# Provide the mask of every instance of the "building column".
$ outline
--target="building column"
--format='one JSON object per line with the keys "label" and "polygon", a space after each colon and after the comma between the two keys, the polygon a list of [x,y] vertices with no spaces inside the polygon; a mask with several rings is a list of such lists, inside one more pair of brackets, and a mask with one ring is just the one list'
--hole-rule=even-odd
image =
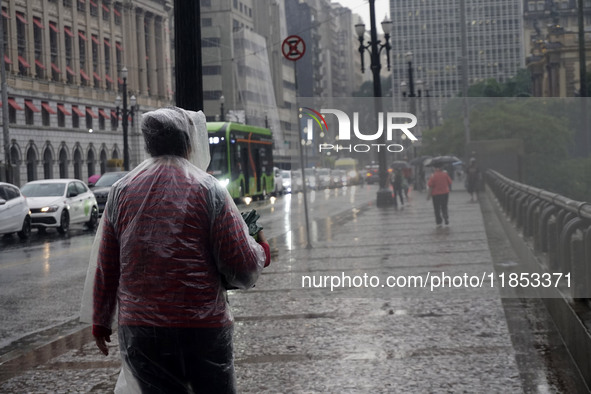
{"label": "building column", "polygon": [[149,60],[145,64],[150,67],[146,71],[149,82],[149,91],[147,92],[150,96],[155,97],[159,96],[158,82],[157,73],[157,62],[160,57],[156,51],[156,46],[155,17],[156,16],[152,15],[148,18],[145,19],[148,24],[148,44],[149,54],[148,52]]}
{"label": "building column", "polygon": [[143,10],[137,9],[136,12],[136,31],[137,43],[138,57],[137,55],[138,63],[137,71],[138,85],[138,94],[149,94],[148,89],[148,74],[146,58],[146,40],[145,31],[146,15]]}

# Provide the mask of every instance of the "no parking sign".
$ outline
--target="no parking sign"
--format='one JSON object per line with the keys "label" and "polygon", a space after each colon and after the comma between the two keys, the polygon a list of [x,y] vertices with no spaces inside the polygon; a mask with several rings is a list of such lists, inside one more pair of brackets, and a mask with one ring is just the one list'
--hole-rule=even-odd
{"label": "no parking sign", "polygon": [[305,53],[306,47],[305,43],[302,38],[296,35],[291,35],[284,40],[282,46],[282,52],[285,58],[292,61],[296,61],[302,58]]}

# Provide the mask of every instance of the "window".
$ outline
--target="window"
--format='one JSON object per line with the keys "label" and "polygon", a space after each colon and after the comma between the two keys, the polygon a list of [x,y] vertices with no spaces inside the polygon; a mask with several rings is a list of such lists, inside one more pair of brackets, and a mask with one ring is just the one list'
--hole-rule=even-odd
{"label": "window", "polygon": [[25,100],[25,123],[28,125],[33,125],[34,123],[34,113],[41,111],[33,104],[32,100]]}
{"label": "window", "polygon": [[208,38],[203,38],[202,41],[202,47],[219,47],[219,41],[220,41],[219,37],[212,37]]}
{"label": "window", "polygon": [[67,82],[71,84],[74,83],[74,74],[73,67],[74,69],[73,59],[73,35],[71,31],[68,27],[64,27],[64,41],[65,49],[66,71],[66,78]]}
{"label": "window", "polygon": [[[201,23],[202,27],[211,27],[212,25],[212,18],[202,18]],[[202,4],[203,6],[203,3]]]}
{"label": "window", "polygon": [[88,86],[89,81],[89,77],[86,73],[86,37],[84,34],[84,32],[79,30],[78,35],[79,35],[78,39],[79,45],[79,62],[81,81],[81,85]]}
{"label": "window", "polygon": [[26,59],[27,55],[26,27],[27,22],[22,13],[16,13],[17,19],[16,18],[17,34],[17,46],[19,66],[19,75],[27,75],[29,66]]}
{"label": "window", "polygon": [[43,161],[44,179],[52,179],[53,177],[53,157],[51,149],[47,146],[46,148],[43,155]]}
{"label": "window", "polygon": [[64,106],[63,104],[58,103],[57,106],[58,106],[57,117],[58,123],[58,127],[65,127],[65,116],[70,113],[66,113],[67,111]]}
{"label": "window", "polygon": [[96,88],[100,88],[100,85],[101,79],[98,73],[99,53],[99,43],[98,38],[95,34],[91,36],[92,42],[92,55],[93,69],[93,73],[94,87]]}
{"label": "window", "polygon": [[[16,108],[13,106],[15,105],[9,105],[8,110],[9,108],[9,123],[11,124],[15,124],[17,116],[16,115]],[[9,102],[15,98],[8,98]]]}
{"label": "window", "polygon": [[110,90],[113,88],[113,81],[111,77],[111,61],[110,57],[111,51],[111,45],[108,39],[104,38],[104,54],[105,76],[106,88]]}
{"label": "window", "polygon": [[93,122],[92,109],[88,107],[86,109],[86,113],[85,117],[86,121],[86,128],[89,130],[93,128]]}
{"label": "window", "polygon": [[104,21],[109,21],[110,17],[110,11],[109,7],[110,3],[108,0],[103,0],[102,5],[102,16]]}
{"label": "window", "polygon": [[65,147],[62,147],[59,154],[59,166],[60,178],[68,178],[68,156]]}
{"label": "window", "polygon": [[116,110],[111,110],[111,129],[112,131],[116,131],[118,127],[118,115]]}
{"label": "window", "polygon": [[48,102],[42,102],[42,124],[45,126],[50,126],[50,115],[55,114],[57,113],[51,107]]}
{"label": "window", "polygon": [[63,6],[66,8],[71,8],[72,6],[72,0],[63,0]]}
{"label": "window", "polygon": [[98,6],[96,2],[92,0],[89,0],[90,4],[90,12],[91,16],[97,17],[98,15]]}
{"label": "window", "polygon": [[206,65],[202,66],[202,71],[203,75],[220,75],[221,73],[221,66],[217,65]]}
{"label": "window", "polygon": [[83,0],[74,0],[77,1],[77,10],[80,12],[85,12],[85,1]]}
{"label": "window", "polygon": [[106,114],[103,109],[99,109],[99,130],[105,130],[105,120],[106,120],[105,116]]}
{"label": "window", "polygon": [[119,3],[115,3],[113,8],[114,20],[116,25],[121,25],[122,20],[121,19],[121,6]]}
{"label": "window", "polygon": [[34,27],[33,31],[34,35],[35,64],[37,78],[45,78],[45,66],[42,61],[43,59],[43,26],[42,22],[38,19],[34,18]]}
{"label": "window", "polygon": [[49,29],[50,48],[51,68],[52,69],[51,74],[51,80],[60,82],[61,72],[58,65],[59,63],[58,50],[58,39],[57,28],[55,23],[49,22],[50,31]]}
{"label": "window", "polygon": [[81,111],[79,110],[77,106],[72,105],[72,126],[73,128],[77,128],[81,127],[78,125],[80,124],[79,120],[81,115]]}

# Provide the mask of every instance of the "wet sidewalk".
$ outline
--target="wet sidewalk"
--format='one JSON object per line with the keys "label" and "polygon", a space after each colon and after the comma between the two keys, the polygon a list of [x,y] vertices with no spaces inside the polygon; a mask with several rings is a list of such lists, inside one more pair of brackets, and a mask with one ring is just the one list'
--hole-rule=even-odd
{"label": "wet sidewalk", "polygon": [[[417,277],[443,271],[453,276],[493,274],[496,263],[491,254],[491,248],[505,247],[500,235],[494,232],[494,217],[483,215],[480,206],[492,202],[470,203],[466,192],[458,189],[449,195],[450,226],[436,227],[431,204],[422,193],[414,192],[405,207],[383,209],[370,205],[312,225],[312,247],[307,249],[303,232],[295,229],[289,242],[276,239],[270,241],[277,254],[253,290],[230,292],[230,302],[236,319],[235,338],[236,373],[239,393],[403,393],[447,392],[562,393],[579,391],[570,381],[574,379],[550,324],[535,299],[524,302],[502,299],[497,288],[457,289],[412,289],[410,285],[394,288],[384,285],[389,277]],[[15,393],[113,392],[120,366],[116,340],[112,342],[111,355],[103,357],[89,340],[88,330],[82,330],[49,347],[65,346],[70,349],[33,367],[13,371],[15,376],[0,383],[0,392]],[[545,338],[541,347],[533,338]],[[557,355],[549,362],[547,352]],[[498,258],[511,259],[509,252]],[[335,286],[337,277],[344,286]],[[489,243],[491,230],[495,240]]]}

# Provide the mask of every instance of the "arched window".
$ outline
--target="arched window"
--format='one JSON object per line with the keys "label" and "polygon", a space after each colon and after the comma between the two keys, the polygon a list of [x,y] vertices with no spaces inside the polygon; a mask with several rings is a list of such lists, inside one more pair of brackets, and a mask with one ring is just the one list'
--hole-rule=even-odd
{"label": "arched window", "polygon": [[43,159],[44,179],[52,179],[53,177],[53,155],[51,149],[47,146],[44,152]]}
{"label": "arched window", "polygon": [[37,155],[34,148],[33,147],[29,147],[27,151],[27,163],[26,161],[27,167],[27,180],[28,182],[33,181],[37,179]]}
{"label": "arched window", "polygon": [[94,175],[96,173],[95,170],[95,160],[94,151],[90,150],[88,151],[87,160],[87,164],[88,176]]}
{"label": "arched window", "polygon": [[59,158],[59,164],[60,178],[68,178],[68,156],[65,147],[62,147],[60,151]]}
{"label": "arched window", "polygon": [[100,173],[103,174],[106,172],[107,166],[107,154],[105,150],[103,149],[100,154]]}
{"label": "arched window", "polygon": [[80,151],[77,147],[74,152],[73,161],[74,159],[74,177],[81,180],[82,178],[82,156]]}

